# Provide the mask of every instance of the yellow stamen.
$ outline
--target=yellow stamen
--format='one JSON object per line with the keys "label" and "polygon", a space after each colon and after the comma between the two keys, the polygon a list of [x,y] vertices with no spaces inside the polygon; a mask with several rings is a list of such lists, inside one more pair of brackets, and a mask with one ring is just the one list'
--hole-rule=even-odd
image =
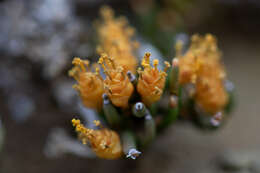
{"label": "yellow stamen", "polygon": [[69,76],[72,76],[77,81],[77,85],[74,85],[73,88],[77,90],[79,93],[84,105],[89,108],[100,109],[102,106],[102,95],[104,91],[103,84],[103,80],[99,73],[99,69],[97,67],[95,73],[90,71],[92,68],[87,69],[85,68],[89,66],[89,61],[87,60],[82,60],[76,57],[73,60],[74,67],[69,71]]}
{"label": "yellow stamen", "polygon": [[88,60],[84,60],[84,61],[77,57],[75,57],[72,62],[73,65],[76,65],[81,67],[81,70],[85,72],[86,71],[86,67],[88,67],[89,63],[89,61]]}
{"label": "yellow stamen", "polygon": [[159,100],[160,98],[165,85],[165,82],[167,74],[166,72],[170,65],[168,62],[165,62],[165,67],[164,71],[159,71],[157,68],[159,62],[156,58],[153,62],[153,66],[155,67],[151,67],[150,62],[150,58],[151,54],[149,53],[145,53],[145,54],[142,61],[142,65],[144,68],[143,70],[139,69],[138,68],[139,77],[137,85],[137,90],[138,92],[141,96],[144,103],[149,106],[153,103]]}
{"label": "yellow stamen", "polygon": [[150,64],[150,59],[151,53],[147,52],[146,52],[144,56],[144,59],[146,64]]}
{"label": "yellow stamen", "polygon": [[160,60],[156,59],[154,60],[153,61],[153,65],[156,70],[159,63],[159,61]]}
{"label": "yellow stamen", "polygon": [[164,62],[165,66],[165,67],[163,71],[166,72],[167,72],[168,68],[169,70],[170,65],[171,64],[167,61]]}
{"label": "yellow stamen", "polygon": [[99,120],[95,120],[92,122],[96,125],[94,126],[100,127],[101,125],[100,121]]}
{"label": "yellow stamen", "polygon": [[[90,129],[86,128],[83,124],[81,124],[80,120],[74,119],[71,120],[72,124],[75,128],[75,130],[78,134],[79,139],[81,140],[84,145],[88,143],[92,146],[91,147],[96,154],[98,156],[102,158],[109,159],[115,159],[121,157],[122,153],[122,146],[120,140],[120,139],[117,133],[111,130],[104,128],[97,130]],[[101,126],[100,122],[96,120],[94,122],[97,126]]]}

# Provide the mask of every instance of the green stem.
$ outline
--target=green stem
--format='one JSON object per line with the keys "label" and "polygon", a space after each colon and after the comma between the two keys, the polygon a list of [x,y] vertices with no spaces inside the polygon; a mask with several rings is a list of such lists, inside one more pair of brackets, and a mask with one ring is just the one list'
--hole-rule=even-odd
{"label": "green stem", "polygon": [[124,131],[121,136],[122,141],[123,145],[123,151],[126,157],[129,158],[136,159],[136,157],[138,157],[141,153],[141,152],[137,150],[136,141],[133,133],[132,133],[128,131]]}
{"label": "green stem", "polygon": [[118,112],[114,106],[113,106],[108,97],[107,94],[103,94],[103,108],[105,117],[109,124],[110,125],[113,127],[118,127],[120,126],[121,118]]}
{"label": "green stem", "polygon": [[150,113],[146,115],[145,114],[144,121],[144,137],[145,138],[141,139],[143,146],[147,146],[147,144],[149,144],[154,138],[156,134],[156,125],[154,120]]}

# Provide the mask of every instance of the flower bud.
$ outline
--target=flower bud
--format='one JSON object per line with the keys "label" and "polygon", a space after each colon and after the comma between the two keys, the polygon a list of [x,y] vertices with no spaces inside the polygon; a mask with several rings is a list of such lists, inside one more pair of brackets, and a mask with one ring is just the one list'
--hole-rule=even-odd
{"label": "flower bud", "polygon": [[144,104],[142,102],[138,102],[135,104],[134,105],[132,109],[133,115],[140,118],[143,117],[148,114],[148,111]]}
{"label": "flower bud", "polygon": [[139,75],[138,83],[137,86],[137,90],[139,94],[140,94],[145,105],[150,105],[155,102],[159,100],[163,92],[164,87],[167,74],[166,72],[170,65],[168,62],[165,62],[166,67],[165,67],[164,71],[159,71],[157,67],[159,63],[157,59],[154,60],[153,65],[155,67],[151,67],[150,62],[150,53],[146,53],[142,61],[142,65],[144,69],[138,71]]}
{"label": "flower bud", "polygon": [[[83,144],[87,144],[88,143],[90,144],[92,149],[96,154],[98,157],[106,159],[116,159],[122,156],[123,152],[123,151],[119,136],[116,132],[105,128],[102,128],[98,130],[89,129],[83,126],[85,125],[81,124],[80,120],[72,119],[72,123],[75,128],[75,129],[78,134],[79,139],[81,140]],[[99,121],[95,121],[96,126],[101,126]]]}
{"label": "flower bud", "polygon": [[91,72],[89,68],[89,61],[85,60],[81,60],[80,58],[74,58],[73,62],[74,66],[69,72],[69,76],[72,76],[79,83],[73,86],[79,93],[83,103],[86,107],[96,109],[100,109],[102,106],[102,95],[104,91],[103,82],[103,81],[99,73],[99,69],[97,67],[96,69],[96,73]]}

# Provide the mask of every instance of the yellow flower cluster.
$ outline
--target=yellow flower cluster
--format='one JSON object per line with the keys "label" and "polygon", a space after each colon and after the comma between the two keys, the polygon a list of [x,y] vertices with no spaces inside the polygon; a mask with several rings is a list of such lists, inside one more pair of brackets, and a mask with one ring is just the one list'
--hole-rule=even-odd
{"label": "yellow flower cluster", "polygon": [[74,77],[75,81],[76,79],[78,83],[72,87],[77,90],[79,93],[84,105],[87,107],[95,109],[100,109],[102,106],[102,94],[104,93],[103,80],[99,73],[99,68],[95,68],[96,72],[95,73],[91,72],[91,70],[89,67],[89,61],[85,60],[81,60],[80,58],[74,58],[73,62],[71,63],[75,66],[69,71],[69,76]]}
{"label": "yellow flower cluster", "polygon": [[130,70],[133,73],[135,73],[137,64],[137,59],[134,55],[134,50],[138,47],[138,43],[137,42],[132,40],[132,38],[135,32],[134,28],[131,27],[127,25],[127,21],[124,17],[120,17],[116,18],[114,16],[113,10],[106,6],[101,9],[101,13],[102,19],[98,22],[97,27],[98,39],[100,43],[99,44],[97,48],[97,52],[100,54],[104,53],[108,54],[109,57],[113,57],[118,64],[123,67],[125,73],[126,72]]}
{"label": "yellow flower cluster", "polygon": [[[85,127],[84,126],[80,121],[76,119],[72,119],[72,123],[75,128],[75,129],[78,134],[79,139],[81,140],[83,144],[90,144],[92,149],[96,154],[98,157],[106,159],[116,159],[120,157],[123,153],[122,146],[120,140],[120,139],[117,133],[111,130],[104,128],[100,127],[102,128],[98,130],[89,129]],[[97,126],[101,126],[99,121],[94,121],[95,125]]]}
{"label": "yellow flower cluster", "polygon": [[204,37],[197,35],[192,36],[191,45],[186,53],[182,56],[180,52],[181,50],[181,45],[179,42],[177,45],[177,55],[179,59],[179,67],[180,71],[179,76],[179,81],[181,85],[191,83],[195,85],[196,90],[195,95],[196,103],[203,108],[204,111],[214,114],[215,113],[222,110],[226,104],[228,99],[227,93],[224,86],[225,71],[220,61],[221,54],[219,50],[218,50],[216,38],[212,34],[208,34]]}
{"label": "yellow flower cluster", "polygon": [[165,68],[163,71],[159,71],[157,67],[159,62],[156,58],[153,62],[153,66],[155,67],[151,67],[150,62],[150,53],[146,53],[142,61],[143,70],[138,70],[139,76],[137,87],[138,92],[141,96],[144,103],[149,106],[150,105],[155,102],[159,100],[163,92],[164,87],[167,74],[167,70],[170,66],[170,64],[169,63],[165,61]]}
{"label": "yellow flower cluster", "polygon": [[128,101],[133,92],[134,88],[132,84],[124,71],[124,69],[122,66],[118,66],[113,59],[108,57],[106,54],[102,54],[100,59],[98,63],[102,65],[103,68],[106,75],[106,79],[104,81],[104,86],[105,92],[109,97],[112,102],[115,106],[123,108],[127,108],[128,106]]}
{"label": "yellow flower cluster", "polygon": [[[97,67],[95,73],[91,72],[86,69],[89,65],[88,61],[79,59],[80,58],[74,58],[73,63],[75,66],[70,70],[69,75],[74,77],[78,83],[73,88],[77,89],[85,106],[90,108],[99,109],[102,107],[102,96],[105,92],[108,95],[114,106],[122,108],[127,108],[129,100],[133,93],[134,89],[133,85],[124,71],[124,68],[116,63],[114,59],[109,57],[105,54],[102,54],[98,62],[102,67],[106,76],[107,77],[103,80],[99,73],[99,68]],[[165,62],[165,67],[164,71],[158,70],[157,66],[159,62],[156,58],[153,63],[154,67],[150,67],[150,53],[146,53],[142,62],[143,70],[139,69],[139,77],[137,85],[137,91],[141,96],[144,103],[148,106],[155,102],[159,100],[163,92],[164,87],[167,74],[165,74],[170,65],[168,62]]]}
{"label": "yellow flower cluster", "polygon": [[[107,119],[111,128],[115,127],[117,129],[121,127],[113,124],[119,123],[124,120],[120,115],[121,112],[130,112],[132,107],[133,116],[142,117],[145,116],[144,120],[149,132],[152,132],[150,136],[154,137],[156,129],[156,124],[146,107],[149,107],[160,99],[163,93],[166,81],[167,71],[170,67],[169,62],[165,61],[163,71],[158,68],[159,63],[158,59],[150,60],[151,54],[146,52],[141,62],[141,67],[137,68],[137,59],[134,55],[134,52],[137,47],[137,43],[132,40],[134,29],[128,26],[126,19],[121,17],[115,18],[112,10],[106,6],[101,9],[101,19],[97,25],[97,30],[99,42],[97,49],[100,57],[97,63],[91,67],[89,61],[78,58],[74,58],[72,64],[75,66],[69,71],[69,75],[75,79],[78,83],[73,87],[78,91],[84,105],[89,108],[95,109],[100,111],[103,108],[104,115]],[[182,42],[176,43],[176,56],[173,60],[172,81],[170,78],[170,90],[178,90],[170,94],[180,93],[178,88],[190,84],[195,85],[195,93],[193,96],[197,105],[201,107],[203,111],[212,114],[219,113],[216,119],[217,121],[221,112],[228,102],[228,95],[224,85],[225,75],[225,71],[221,63],[221,54],[217,46],[217,42],[214,36],[207,34],[205,37],[197,35],[192,36],[190,46],[186,53],[182,55]],[[78,135],[83,144],[89,144],[98,157],[108,159],[115,159],[120,157],[126,153],[124,135],[121,134],[124,142],[124,146],[122,146],[118,133],[112,130],[101,127],[99,120],[94,122],[100,128],[96,130],[86,128],[79,120],[73,118],[72,123]],[[140,113],[134,105],[140,104],[143,108]],[[173,108],[178,104],[171,96]],[[130,154],[140,154],[136,150],[131,150]],[[136,103],[139,98],[144,103]],[[100,67],[102,70],[102,76],[100,73]],[[149,137],[146,132],[145,135]]]}
{"label": "yellow flower cluster", "polygon": [[[102,94],[106,93],[114,106],[125,108],[129,107],[129,99],[132,95],[134,90],[134,86],[130,81],[128,77],[124,72],[123,67],[118,65],[113,59],[104,54],[102,54],[98,62],[102,67],[106,76],[106,80],[103,80],[99,73],[99,68],[96,68],[96,73],[91,72],[86,69],[89,65],[88,61],[77,58],[74,58],[73,63],[76,66],[68,73],[78,81],[78,85],[74,86],[79,92],[83,102],[86,107],[95,108],[97,109],[102,107]],[[96,130],[85,128],[80,122],[80,120],[73,119],[72,123],[76,130],[79,138],[85,144],[90,143],[93,150],[99,158],[114,159],[120,157],[122,154],[122,148],[118,134],[111,130],[103,128],[100,130]],[[142,62],[143,70],[139,69],[139,77],[137,85],[137,90],[146,105],[150,105],[159,100],[163,92],[164,87],[167,74],[166,72],[170,65],[168,62],[165,62],[165,68],[163,72],[157,69],[158,62],[157,58],[153,63],[153,68],[150,64],[150,53],[146,53]],[[99,126],[101,122],[96,121],[95,124]]]}

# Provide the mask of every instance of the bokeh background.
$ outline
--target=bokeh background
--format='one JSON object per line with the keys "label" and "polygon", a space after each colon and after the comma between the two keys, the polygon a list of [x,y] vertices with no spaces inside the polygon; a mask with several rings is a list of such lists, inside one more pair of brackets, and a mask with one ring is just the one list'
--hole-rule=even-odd
{"label": "bokeh background", "polygon": [[[78,172],[133,172],[138,173],[169,172],[206,173],[225,172],[260,172],[260,128],[259,123],[260,89],[260,0],[213,0],[209,1],[197,0],[0,0],[0,127],[0,173],[30,173],[61,172],[65,173]],[[84,114],[78,106],[76,93],[71,88],[73,81],[67,76],[67,72],[71,65],[71,61],[74,56],[87,57],[92,60],[98,57],[95,51],[95,30],[92,23],[99,17],[99,9],[103,4],[110,5],[115,11],[116,15],[124,15],[129,19],[129,23],[136,28],[138,38],[147,50],[154,52],[159,56],[170,58],[174,56],[173,45],[177,38],[186,40],[194,33],[211,33],[217,36],[220,49],[223,53],[223,60],[225,64],[229,79],[234,82],[236,94],[236,106],[229,120],[222,128],[215,132],[205,132],[185,122],[178,123],[169,128],[164,134],[160,135],[152,145],[142,155],[137,161],[127,160],[109,161],[97,159],[90,159],[70,153],[61,153],[51,156],[46,151],[51,132],[56,128],[64,128],[68,134],[73,134],[70,120],[77,114]],[[239,153],[235,159],[240,163],[237,169],[231,171],[223,168],[224,155],[230,152]],[[247,165],[255,163],[253,168]]]}

